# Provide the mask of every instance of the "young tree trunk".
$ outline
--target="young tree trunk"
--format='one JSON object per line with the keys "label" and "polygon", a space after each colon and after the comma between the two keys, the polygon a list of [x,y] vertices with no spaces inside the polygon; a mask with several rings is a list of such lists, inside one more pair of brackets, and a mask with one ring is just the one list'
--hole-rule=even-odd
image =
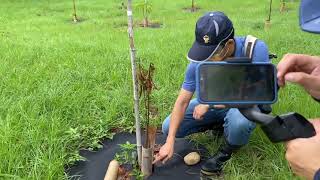
{"label": "young tree trunk", "polygon": [[132,0],[128,0],[127,8],[128,24],[128,31],[130,50],[131,63],[132,71],[133,87],[134,107],[135,122],[136,132],[136,142],[137,146],[138,162],[141,167],[142,154],[141,156],[142,151],[141,140],[141,130],[140,123],[139,108],[139,104],[138,85],[137,77],[136,64],[136,50],[134,44],[133,22],[132,4]]}
{"label": "young tree trunk", "polygon": [[265,20],[265,24],[264,28],[265,30],[269,30],[271,26],[271,20],[272,6],[272,0],[270,0],[269,8],[269,12],[267,20]]}
{"label": "young tree trunk", "polygon": [[195,11],[195,7],[194,0],[192,0],[191,12],[194,12]]}
{"label": "young tree trunk", "polygon": [[144,15],[143,25],[144,27],[148,27],[149,26],[148,15],[148,9],[147,11],[148,7],[148,1],[146,0],[144,2],[144,7],[143,12],[144,10],[143,17]]}
{"label": "young tree trunk", "polygon": [[272,0],[270,0],[269,8],[269,12],[267,21],[269,21],[270,23],[271,19],[272,7]]}
{"label": "young tree trunk", "polygon": [[143,25],[144,27],[148,27],[149,25],[148,17],[146,16],[145,16],[143,21]]}
{"label": "young tree trunk", "polygon": [[78,20],[76,12],[76,5],[75,0],[73,0],[73,12],[74,10],[73,15],[73,21],[75,22],[79,21]]}
{"label": "young tree trunk", "polygon": [[147,137],[148,135],[148,141],[149,147],[154,148],[155,144],[156,137],[157,127],[153,126],[149,126],[148,128],[148,132]]}

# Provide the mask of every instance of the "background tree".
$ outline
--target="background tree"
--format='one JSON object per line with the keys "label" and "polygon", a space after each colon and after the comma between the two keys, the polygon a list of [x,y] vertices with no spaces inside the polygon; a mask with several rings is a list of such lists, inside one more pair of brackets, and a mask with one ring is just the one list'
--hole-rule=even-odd
{"label": "background tree", "polygon": [[286,0],[280,0],[280,11],[281,13],[285,11],[286,9]]}
{"label": "background tree", "polygon": [[136,4],[135,6],[141,13],[142,11],[143,17],[143,27],[149,27],[150,24],[149,19],[150,15],[152,11],[152,4],[148,1],[150,0],[143,0],[145,1]]}
{"label": "background tree", "polygon": [[271,20],[272,6],[272,0],[269,1],[269,6],[268,17],[265,22],[265,30],[269,29],[271,26]]}
{"label": "background tree", "polygon": [[195,0],[192,0],[191,11],[192,12],[196,11],[195,10]]}
{"label": "background tree", "polygon": [[78,22],[78,20],[76,10],[76,4],[75,0],[73,0],[73,20],[74,22]]}

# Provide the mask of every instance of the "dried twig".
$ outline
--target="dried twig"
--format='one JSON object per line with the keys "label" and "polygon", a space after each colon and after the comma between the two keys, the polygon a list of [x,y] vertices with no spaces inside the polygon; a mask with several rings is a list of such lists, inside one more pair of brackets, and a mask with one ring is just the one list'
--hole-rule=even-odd
{"label": "dried twig", "polygon": [[149,131],[150,111],[150,97],[153,89],[155,89],[155,86],[153,81],[153,77],[155,69],[154,65],[151,62],[147,70],[145,69],[140,65],[139,66],[138,74],[139,90],[139,94],[144,96],[144,103],[146,111],[146,121],[147,119],[146,128],[146,136],[145,146],[146,148],[150,148],[149,135],[148,137]]}

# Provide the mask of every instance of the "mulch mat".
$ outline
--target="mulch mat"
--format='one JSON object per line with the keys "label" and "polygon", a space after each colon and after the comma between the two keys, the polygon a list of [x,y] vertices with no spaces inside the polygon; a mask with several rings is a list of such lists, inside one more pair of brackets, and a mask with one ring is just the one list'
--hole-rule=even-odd
{"label": "mulch mat", "polygon": [[[97,180],[103,180],[110,161],[114,158],[115,154],[120,151],[119,145],[127,142],[134,143],[136,142],[135,138],[135,134],[125,133],[119,133],[114,136],[112,140],[106,140],[102,142],[103,148],[99,150],[94,152],[86,150],[81,150],[80,155],[86,158],[86,161],[80,161],[75,163],[75,165],[69,168],[66,173],[69,175],[70,179]],[[204,161],[202,160],[197,164],[193,166],[189,166],[184,163],[183,158],[186,155],[191,152],[196,151],[200,154],[201,157],[205,157],[207,154],[207,150],[203,147],[195,147],[191,140],[186,139],[182,138],[180,139],[176,139],[175,146],[175,152],[173,158],[164,164],[160,163],[156,164],[154,170],[153,174],[147,180],[175,180],[179,179],[192,180],[199,180],[200,169],[201,165]],[[156,140],[156,144],[165,144],[166,136],[162,134],[158,134]]]}

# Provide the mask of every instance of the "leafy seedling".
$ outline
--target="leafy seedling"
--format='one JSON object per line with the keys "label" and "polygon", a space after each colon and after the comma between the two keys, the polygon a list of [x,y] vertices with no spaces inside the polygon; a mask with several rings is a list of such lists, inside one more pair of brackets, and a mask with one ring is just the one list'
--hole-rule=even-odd
{"label": "leafy seedling", "polygon": [[135,5],[135,7],[138,11],[142,12],[143,18],[143,27],[149,27],[150,21],[149,23],[149,18],[152,11],[152,4],[148,1],[150,0],[145,0],[142,2],[140,2]]}

